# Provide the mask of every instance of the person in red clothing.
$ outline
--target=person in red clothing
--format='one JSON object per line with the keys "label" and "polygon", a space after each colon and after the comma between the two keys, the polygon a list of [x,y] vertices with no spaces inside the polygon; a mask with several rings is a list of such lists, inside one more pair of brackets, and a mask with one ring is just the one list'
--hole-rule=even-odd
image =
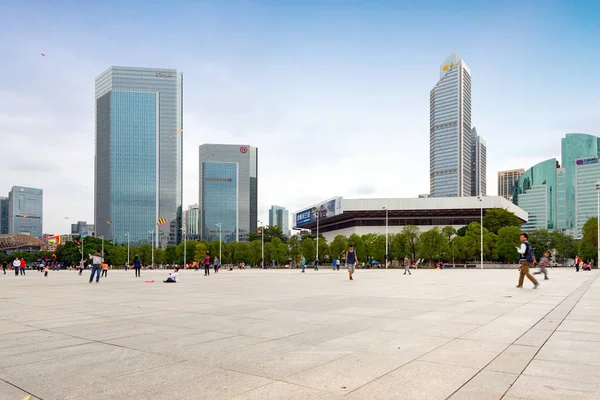
{"label": "person in red clothing", "polygon": [[20,271],[21,275],[25,275],[25,272],[26,262],[23,257],[20,261]]}
{"label": "person in red clothing", "polygon": [[205,276],[209,276],[210,274],[210,262],[211,264],[209,252],[207,252],[203,262],[205,270]]}

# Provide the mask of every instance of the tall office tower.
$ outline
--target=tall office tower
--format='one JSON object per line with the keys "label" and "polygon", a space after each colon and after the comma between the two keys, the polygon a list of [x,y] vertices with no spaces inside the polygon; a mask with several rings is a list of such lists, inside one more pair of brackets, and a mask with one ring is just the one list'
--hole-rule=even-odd
{"label": "tall office tower", "polygon": [[8,198],[4,197],[0,197],[0,234],[8,234],[9,216],[9,205]]}
{"label": "tall office tower", "polygon": [[41,239],[43,238],[43,190],[41,189],[14,186],[9,193],[8,200],[8,234],[26,234]]}
{"label": "tall office tower", "polygon": [[257,186],[258,164],[258,151],[256,147],[244,145],[204,144],[199,147],[199,191],[200,227],[201,238],[208,241],[218,240],[220,235],[223,242],[240,241],[247,241],[249,232],[256,232],[257,226]]}
{"label": "tall office tower", "polygon": [[186,234],[187,240],[200,240],[200,210],[198,204],[188,206],[184,214],[184,224],[186,228]]}
{"label": "tall office tower", "polygon": [[498,171],[498,195],[503,197],[512,202],[513,192],[515,184],[520,177],[524,174],[525,170],[523,169],[513,169],[515,170]]}
{"label": "tall office tower", "polygon": [[269,226],[278,226],[281,230],[284,235],[289,237],[291,234],[289,227],[289,211],[285,208],[277,205],[273,205],[269,211]]}
{"label": "tall office tower", "polygon": [[154,237],[155,244],[162,247],[181,241],[183,121],[183,76],[175,70],[149,68],[111,67],[95,79],[96,114],[95,203],[95,221],[96,235],[122,243],[129,238],[132,243],[149,243]]}
{"label": "tall office tower", "polygon": [[472,136],[472,143],[471,160],[472,166],[471,177],[472,185],[471,196],[486,196],[487,182],[486,176],[487,166],[487,147],[485,142],[482,137],[478,135],[475,127],[473,127],[471,132]]}
{"label": "tall office tower", "polygon": [[472,170],[471,157],[472,148],[471,131],[471,71],[454,50],[440,66],[440,79],[430,93],[430,197],[456,197],[471,196],[471,175]]}

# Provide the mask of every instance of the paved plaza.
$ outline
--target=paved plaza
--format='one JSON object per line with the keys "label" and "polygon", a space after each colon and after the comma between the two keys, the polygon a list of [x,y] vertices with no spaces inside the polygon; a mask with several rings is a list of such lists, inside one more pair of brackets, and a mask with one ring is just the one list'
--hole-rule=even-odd
{"label": "paved plaza", "polygon": [[142,271],[142,279],[135,279],[133,271],[112,271],[98,284],[88,284],[89,271],[83,277],[72,271],[50,272],[48,279],[31,270],[25,277],[0,274],[0,399],[21,400],[25,398],[49,400],[140,399],[452,399],[544,399],[600,399],[600,282],[597,271],[576,273],[573,269],[553,269],[537,291],[526,280],[525,289],[516,289],[517,270],[416,270],[411,277],[398,270],[358,270],[351,282],[346,272],[323,269],[302,274],[297,270],[225,270],[205,278],[203,272],[181,271],[179,284],[163,284],[167,271]]}

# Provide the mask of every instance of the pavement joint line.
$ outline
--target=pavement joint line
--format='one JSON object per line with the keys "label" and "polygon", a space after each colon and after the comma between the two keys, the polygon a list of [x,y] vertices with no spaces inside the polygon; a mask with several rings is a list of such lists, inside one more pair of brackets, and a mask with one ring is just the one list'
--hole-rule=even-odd
{"label": "pavement joint line", "polygon": [[568,300],[571,297],[575,297],[580,291],[582,292],[579,298],[571,308],[566,316],[562,318],[560,322],[551,332],[552,332],[542,344],[531,358],[527,364],[521,371],[513,383],[509,385],[508,389],[505,392],[500,399],[503,399],[514,384],[522,375],[532,361],[562,323],[568,316],[572,310],[587,291],[591,285],[598,277],[598,275],[589,278],[585,281],[581,283],[577,289],[569,295],[560,303],[542,317],[537,323],[533,325],[524,333],[516,339],[503,351],[485,366],[476,374],[468,380],[450,395],[445,399],[448,400],[455,394],[489,366],[490,364],[504,353],[508,347],[516,345],[516,342],[531,330],[557,308],[561,306],[563,302]]}
{"label": "pavement joint line", "polygon": [[43,400],[43,398],[32,393],[10,382],[0,377],[0,381],[4,382],[9,385],[19,390],[40,400]]}

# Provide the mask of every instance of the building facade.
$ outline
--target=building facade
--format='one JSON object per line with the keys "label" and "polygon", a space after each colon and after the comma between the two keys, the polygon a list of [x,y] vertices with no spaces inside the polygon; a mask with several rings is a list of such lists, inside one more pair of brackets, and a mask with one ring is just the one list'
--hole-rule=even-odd
{"label": "building facade", "polygon": [[515,184],[518,179],[524,174],[525,170],[523,169],[513,169],[515,170],[498,171],[498,195],[503,197],[512,202],[513,193]]}
{"label": "building facade", "polygon": [[597,156],[578,159],[575,168],[575,200],[576,208],[574,233],[573,235],[575,239],[581,239],[583,225],[592,217],[597,217],[599,212],[598,190],[596,185],[600,180],[600,164]]}
{"label": "building facade", "polygon": [[289,211],[285,208],[277,205],[273,205],[269,211],[269,226],[278,226],[281,230],[284,235],[289,237],[291,235],[291,231],[289,227]]}
{"label": "building facade", "polygon": [[537,164],[525,171],[515,184],[512,202],[529,213],[528,222],[522,226],[523,231],[527,232],[537,229],[543,229],[554,230],[556,227],[556,205],[557,183],[557,169],[559,165],[558,161],[553,158]]}
{"label": "building facade", "polygon": [[487,181],[486,177],[487,167],[487,148],[486,143],[481,136],[478,135],[475,127],[474,126],[471,132],[472,138],[472,144],[471,161],[472,165],[471,176],[471,180],[472,184],[471,189],[471,196],[487,195]]}
{"label": "building facade", "polygon": [[472,166],[471,156],[472,152],[471,125],[471,71],[454,50],[440,66],[440,79],[430,93],[430,197],[454,197],[471,196],[472,190],[471,186]]}
{"label": "building facade", "polygon": [[78,221],[77,223],[73,224],[71,224],[71,235],[90,236],[95,236],[95,225],[93,224],[88,224],[87,221]]}
{"label": "building facade", "polygon": [[200,240],[200,208],[198,204],[193,204],[195,205],[190,205],[184,214],[184,224],[186,228],[186,234],[187,240]]}
{"label": "building facade", "polygon": [[199,197],[200,229],[201,239],[209,241],[218,240],[220,236],[224,242],[239,241],[247,241],[249,232],[256,232],[258,213],[257,207],[258,149],[252,146],[244,145],[204,144],[199,147]]}
{"label": "building facade", "polygon": [[41,189],[14,186],[9,193],[8,200],[8,234],[26,234],[41,239],[43,238],[43,190]]}
{"label": "building facade", "polygon": [[175,70],[155,68],[111,67],[96,78],[96,147],[95,170],[95,225],[97,235],[123,243],[128,235],[132,243],[148,243],[155,237],[155,244],[163,247],[169,244],[177,244],[181,239],[182,209],[183,97],[183,76]]}
{"label": "building facade", "polygon": [[0,197],[0,234],[8,234],[9,216],[9,205],[8,198],[6,197]]}

